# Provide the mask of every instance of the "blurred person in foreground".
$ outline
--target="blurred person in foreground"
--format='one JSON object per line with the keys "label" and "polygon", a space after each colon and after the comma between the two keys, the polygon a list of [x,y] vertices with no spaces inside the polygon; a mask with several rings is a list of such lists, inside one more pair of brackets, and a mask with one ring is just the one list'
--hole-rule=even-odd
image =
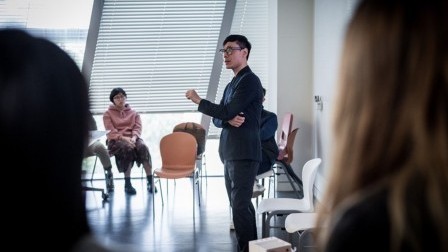
{"label": "blurred person in foreground", "polygon": [[427,251],[448,251],[448,66],[448,1],[365,0],[360,2],[348,26],[340,70],[339,89],[334,125],[334,152],[329,182],[318,218],[318,246],[321,251],[404,251],[408,252]]}
{"label": "blurred person in foreground", "polygon": [[[60,48],[48,40],[31,36],[22,30],[12,29],[1,29],[0,34],[0,105],[0,136],[3,146],[2,156],[3,164],[3,178],[10,180],[9,185],[3,184],[3,215],[12,220],[3,224],[8,237],[24,237],[24,233],[32,238],[32,245],[35,250],[74,251],[109,251],[94,239],[88,224],[81,181],[83,153],[88,141],[88,117],[89,105],[87,84],[75,62]],[[30,242],[14,243],[15,250],[29,248]],[[19,194],[18,187],[24,187]]]}

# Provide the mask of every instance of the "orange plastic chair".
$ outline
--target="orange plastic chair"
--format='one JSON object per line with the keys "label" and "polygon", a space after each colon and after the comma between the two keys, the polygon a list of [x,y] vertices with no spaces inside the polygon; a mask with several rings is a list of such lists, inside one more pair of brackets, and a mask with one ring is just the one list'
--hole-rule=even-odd
{"label": "orange plastic chair", "polygon": [[[193,219],[195,216],[195,185],[197,185],[198,195],[198,201],[200,206],[200,192],[198,176],[198,171],[196,167],[196,158],[197,146],[196,139],[191,134],[183,132],[173,132],[163,137],[160,142],[160,150],[162,162],[161,168],[154,169],[153,174],[153,185],[156,178],[160,186],[160,193],[162,200],[162,206],[164,203],[162,189],[160,183],[161,178],[167,179],[192,178],[193,180],[192,186],[193,198]],[[154,205],[154,197],[153,195],[153,207]],[[167,189],[168,191],[168,184]]]}

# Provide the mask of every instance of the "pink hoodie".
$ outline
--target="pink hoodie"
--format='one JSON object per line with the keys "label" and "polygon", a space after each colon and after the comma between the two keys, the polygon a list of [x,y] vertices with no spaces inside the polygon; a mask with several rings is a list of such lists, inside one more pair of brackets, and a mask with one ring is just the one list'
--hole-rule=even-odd
{"label": "pink hoodie", "polygon": [[124,110],[118,110],[115,105],[110,105],[107,111],[103,115],[103,122],[106,130],[111,130],[107,135],[108,140],[116,140],[123,136],[129,137],[136,136],[140,138],[142,130],[142,125],[140,116],[135,110],[131,109],[130,105],[126,104]]}

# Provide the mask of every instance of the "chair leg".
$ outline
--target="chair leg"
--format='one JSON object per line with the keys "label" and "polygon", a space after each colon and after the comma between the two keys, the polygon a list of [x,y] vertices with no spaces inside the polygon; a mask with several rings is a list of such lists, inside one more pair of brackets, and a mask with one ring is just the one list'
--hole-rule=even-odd
{"label": "chair leg", "polygon": [[[167,199],[169,203],[169,180],[167,179],[165,179],[166,185],[167,195]],[[174,181],[174,189],[175,187],[175,179]]]}
{"label": "chair leg", "polygon": [[192,208],[193,212],[193,223],[195,223],[195,182],[193,178],[192,188],[193,200],[192,204],[193,206],[192,205],[193,210]]}
{"label": "chair leg", "polygon": [[207,180],[208,176],[206,166],[206,155],[204,154],[203,153],[201,161],[203,161],[202,163],[204,170],[205,174],[206,184],[206,186],[208,181]]}
{"label": "chair leg", "polygon": [[[196,210],[195,197],[196,193],[198,196],[198,204],[200,207],[201,203],[201,197],[200,184],[199,186],[200,180],[201,180],[199,171],[195,171],[193,174],[192,179],[192,186],[193,200],[192,205],[193,203],[193,220],[195,223],[195,214]],[[197,192],[196,191],[195,188],[196,185],[197,187]]]}
{"label": "chair leg", "polygon": [[272,184],[275,177],[275,175],[273,175],[269,177],[268,180],[269,185],[268,186],[268,198],[272,197],[270,196],[271,192],[271,184]]}
{"label": "chair leg", "polygon": [[[273,195],[274,193],[274,198],[277,198],[277,187],[276,189],[277,183],[277,178],[276,173],[274,173],[274,191]],[[277,172],[277,168],[276,170],[275,172]]]}
{"label": "chair leg", "polygon": [[156,184],[154,183],[158,182],[160,190],[159,190],[162,202],[162,206],[164,206],[164,202],[163,193],[161,182],[161,178],[159,177],[156,178],[156,176],[154,172],[152,178],[153,191],[152,195],[153,209],[152,207],[153,213],[153,220],[155,217],[155,194],[156,196],[155,190]]}
{"label": "chair leg", "polygon": [[279,168],[278,169],[278,164],[274,164],[273,169],[274,174],[273,175],[273,197],[276,198],[278,194],[277,193],[277,178],[280,174],[278,170]]}
{"label": "chair leg", "polygon": [[204,167],[202,162],[202,160],[203,162],[202,157],[198,159],[196,159],[196,165],[198,172],[198,179],[200,180],[201,190],[202,188],[203,169]]}
{"label": "chair leg", "polygon": [[[201,206],[201,196],[202,190],[201,191],[202,183],[202,182],[197,179],[196,182],[197,187],[198,201],[198,205]],[[201,185],[198,184],[201,183]]]}
{"label": "chair leg", "polygon": [[[201,181],[201,189],[202,187],[202,178],[205,177],[206,183],[207,186],[207,179],[208,175],[207,174],[205,158],[205,154],[201,154],[202,156],[200,158],[196,159],[196,166],[199,171],[199,178]],[[204,174],[205,172],[205,176]]]}
{"label": "chair leg", "polygon": [[314,242],[312,231],[313,233],[313,228],[309,229],[307,229],[302,231],[299,238],[297,251],[302,251],[305,249],[303,248],[311,249],[312,247],[313,252],[316,248],[315,241]]}
{"label": "chair leg", "polygon": [[107,201],[109,196],[107,193],[105,193],[104,189],[92,187],[84,186],[82,186],[82,189],[85,191],[97,191],[101,192],[102,197],[103,201]]}
{"label": "chair leg", "polygon": [[95,156],[95,159],[93,169],[91,176],[90,182],[91,181],[93,181],[93,179],[95,171],[98,158],[98,156]]}
{"label": "chair leg", "polygon": [[194,175],[190,178],[192,179],[193,191],[195,194],[195,185],[197,185],[198,203],[199,207],[201,204],[201,185],[199,184],[201,181],[200,175],[199,171],[196,171],[192,174]]}
{"label": "chair leg", "polygon": [[293,234],[292,233],[288,233],[288,241],[291,245],[292,244]]}
{"label": "chair leg", "polygon": [[263,230],[262,237],[262,238],[266,238],[270,236],[270,229],[275,227],[276,226],[271,226],[271,220],[276,214],[272,212],[268,213],[263,213],[262,232]]}
{"label": "chair leg", "polygon": [[267,237],[266,234],[266,213],[262,213],[262,237],[263,238]]}
{"label": "chair leg", "polygon": [[[161,183],[161,178],[157,178],[157,181],[159,184],[161,200],[162,200],[162,206],[164,205],[163,190]],[[154,189],[155,187],[154,180],[155,182],[155,177],[153,174],[153,185]],[[153,198],[155,198],[155,193],[153,193]]]}
{"label": "chair leg", "polygon": [[[261,184],[264,188],[265,183],[265,179],[264,177],[261,181]],[[262,200],[264,198],[264,194],[265,192],[264,190],[262,194],[261,195]],[[258,202],[257,200],[257,204],[258,206]]]}
{"label": "chair leg", "polygon": [[[152,200],[152,205],[153,219],[153,223],[155,220],[155,193],[153,193]],[[152,175],[152,184],[154,188],[155,186],[154,172]],[[160,184],[159,182],[159,186],[160,188]]]}
{"label": "chair leg", "polygon": [[[163,194],[162,190],[160,190],[161,191],[160,193],[162,201],[162,206],[164,205],[164,201]],[[162,189],[161,180],[161,178],[159,178],[159,185],[161,189]],[[168,197],[168,180],[166,180],[167,186],[167,199]]]}

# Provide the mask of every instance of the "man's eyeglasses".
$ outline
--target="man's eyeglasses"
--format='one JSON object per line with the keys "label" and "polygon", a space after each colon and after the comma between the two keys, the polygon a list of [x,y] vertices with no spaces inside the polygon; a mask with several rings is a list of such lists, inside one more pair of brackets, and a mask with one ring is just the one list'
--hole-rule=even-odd
{"label": "man's eyeglasses", "polygon": [[124,99],[127,97],[122,95],[118,95],[113,97],[114,100]]}
{"label": "man's eyeglasses", "polygon": [[240,50],[240,51],[244,49],[245,48],[235,47],[228,47],[225,49],[220,49],[219,52],[223,54],[231,55],[234,50]]}

